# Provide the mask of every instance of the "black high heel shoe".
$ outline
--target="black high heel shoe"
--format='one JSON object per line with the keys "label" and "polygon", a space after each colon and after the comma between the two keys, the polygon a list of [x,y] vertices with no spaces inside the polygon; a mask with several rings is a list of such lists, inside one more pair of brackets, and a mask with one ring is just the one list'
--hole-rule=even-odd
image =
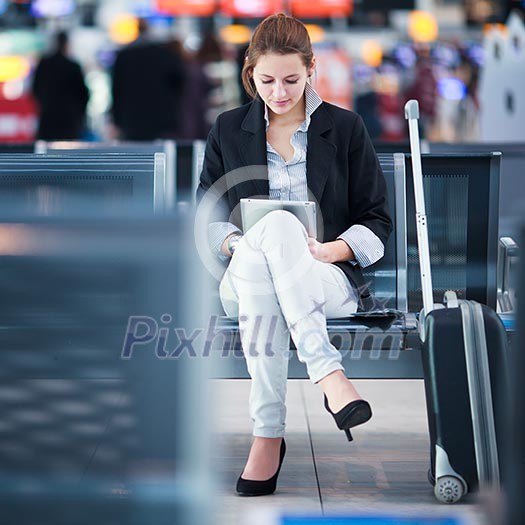
{"label": "black high heel shoe", "polygon": [[277,480],[284,458],[286,451],[286,445],[283,437],[281,444],[279,465],[275,474],[269,479],[260,481],[252,480],[247,480],[240,477],[237,482],[236,491],[239,496],[258,496],[269,495],[275,492],[276,488]]}
{"label": "black high heel shoe", "polygon": [[357,426],[366,422],[372,417],[371,407],[367,401],[361,399],[353,401],[348,404],[336,413],[332,412],[328,404],[328,400],[325,394],[324,399],[324,405],[326,409],[333,417],[339,429],[344,430],[344,431],[349,442],[353,441],[353,438],[350,432],[350,428]]}

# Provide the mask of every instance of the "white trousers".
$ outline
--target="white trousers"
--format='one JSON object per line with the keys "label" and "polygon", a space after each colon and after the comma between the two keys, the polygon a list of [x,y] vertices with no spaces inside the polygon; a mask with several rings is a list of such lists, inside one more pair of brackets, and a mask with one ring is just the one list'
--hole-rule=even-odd
{"label": "white trousers", "polygon": [[357,294],[341,269],[334,265],[314,260],[308,248],[306,231],[297,218],[287,211],[275,211],[268,214],[249,230],[241,239],[220,285],[220,295],[223,308],[229,317],[238,318],[242,347],[252,381],[249,405],[255,436],[275,438],[284,436],[286,411],[285,402],[290,340],[290,334],[296,346],[299,360],[305,364],[311,381],[315,383],[336,370],[343,370],[340,353],[329,341],[326,326],[326,318],[344,317],[357,311]]}

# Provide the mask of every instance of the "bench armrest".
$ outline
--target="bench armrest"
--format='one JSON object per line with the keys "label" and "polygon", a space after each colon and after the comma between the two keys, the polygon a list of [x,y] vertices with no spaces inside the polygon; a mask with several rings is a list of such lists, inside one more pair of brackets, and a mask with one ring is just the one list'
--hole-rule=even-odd
{"label": "bench armrest", "polygon": [[513,312],[515,307],[515,293],[512,284],[512,280],[511,273],[512,267],[517,261],[519,250],[518,244],[510,237],[501,237],[499,241],[498,249],[497,280],[498,310],[503,313],[506,312]]}

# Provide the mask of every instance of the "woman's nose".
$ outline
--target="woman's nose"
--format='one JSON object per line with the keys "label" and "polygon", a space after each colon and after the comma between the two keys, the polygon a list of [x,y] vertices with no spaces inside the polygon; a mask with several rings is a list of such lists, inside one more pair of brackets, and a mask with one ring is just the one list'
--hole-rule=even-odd
{"label": "woman's nose", "polygon": [[274,98],[278,100],[283,96],[285,95],[285,90],[284,85],[278,82],[277,81],[274,85],[273,94]]}

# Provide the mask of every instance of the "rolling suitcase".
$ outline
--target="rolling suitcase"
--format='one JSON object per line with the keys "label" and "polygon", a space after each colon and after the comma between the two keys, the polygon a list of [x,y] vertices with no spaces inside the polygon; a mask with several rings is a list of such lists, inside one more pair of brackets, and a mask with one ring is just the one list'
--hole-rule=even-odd
{"label": "rolling suitcase", "polygon": [[500,319],[491,308],[473,301],[458,300],[454,291],[445,292],[444,305],[434,305],[433,299],[427,224],[425,211],[422,169],[418,129],[419,110],[417,101],[411,100],[405,105],[405,117],[408,121],[409,129],[416,208],[417,233],[424,308],[420,315],[420,336],[422,340],[422,357],[431,448],[429,478],[434,487],[435,496],[440,502],[454,503],[469,491],[499,486],[498,442],[503,443],[497,408],[503,408],[508,398],[505,394],[508,350],[505,329]]}

